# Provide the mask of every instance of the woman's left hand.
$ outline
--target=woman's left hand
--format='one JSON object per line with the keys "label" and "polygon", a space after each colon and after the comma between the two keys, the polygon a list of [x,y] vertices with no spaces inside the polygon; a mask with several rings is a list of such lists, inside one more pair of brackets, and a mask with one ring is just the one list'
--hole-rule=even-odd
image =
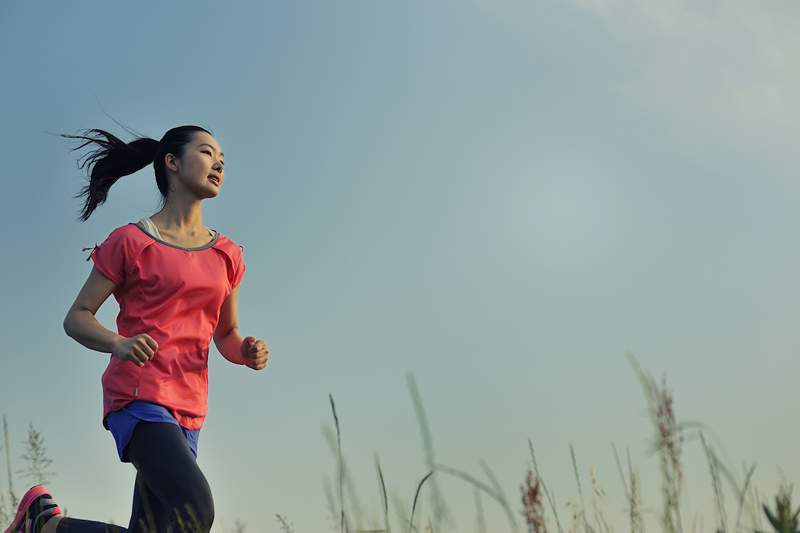
{"label": "woman's left hand", "polygon": [[241,352],[245,365],[255,370],[260,370],[266,367],[268,362],[269,352],[268,347],[265,341],[249,336],[244,338],[241,347]]}

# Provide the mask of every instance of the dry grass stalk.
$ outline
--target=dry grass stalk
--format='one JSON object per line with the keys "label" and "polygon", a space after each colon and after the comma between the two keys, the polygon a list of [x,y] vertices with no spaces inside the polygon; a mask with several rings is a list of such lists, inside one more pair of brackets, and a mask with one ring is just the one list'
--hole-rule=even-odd
{"label": "dry grass stalk", "polygon": [[385,483],[379,459],[376,453],[374,458],[380,486],[381,491],[382,503],[383,516],[384,524],[384,530],[388,533],[390,532],[390,528],[388,514],[388,501]]}
{"label": "dry grass stalk", "polygon": [[580,524],[583,522],[581,506],[575,502],[568,501],[566,504],[567,508],[571,511],[571,515],[572,523],[566,533],[578,533],[580,530]]}
{"label": "dry grass stalk", "polygon": [[294,529],[292,525],[287,521],[287,519],[279,514],[276,514],[276,518],[278,522],[279,522],[281,526],[281,530],[285,533],[294,533]]}
{"label": "dry grass stalk", "polygon": [[626,480],[616,447],[612,442],[612,447],[615,459],[625,492],[626,500],[628,503],[628,514],[631,533],[644,533],[644,525],[641,510],[641,499],[638,475],[632,468],[629,449],[626,449],[629,482]]}
{"label": "dry grass stalk", "polygon": [[[505,512],[509,522],[509,527],[512,532],[516,533],[519,529],[513,511],[502,493],[495,490],[469,474],[454,468],[444,465],[438,464],[435,468],[441,472],[450,474],[463,480],[471,484],[475,487],[486,493],[499,503]],[[484,469],[489,469],[483,462]],[[489,470],[490,477],[494,478]],[[492,481],[496,484],[496,478]]]}
{"label": "dry grass stalk", "polygon": [[411,514],[409,519],[410,529],[416,529],[414,522],[414,515],[418,505],[418,498],[422,488],[423,484],[433,475],[433,471],[431,471],[422,478],[417,487],[414,498],[412,506]]}
{"label": "dry grass stalk", "polygon": [[[241,520],[237,519],[234,522],[233,528],[231,532],[232,533],[245,533],[246,529],[246,524],[244,524]],[[289,533],[293,533],[293,531],[288,529]],[[276,515],[279,516],[281,515]]]}
{"label": "dry grass stalk", "polygon": [[538,479],[547,498],[555,519],[557,528],[559,533],[563,533],[563,531],[559,518],[556,506],[554,500],[543,479],[539,471],[531,439],[528,439],[529,449],[536,477]]}
{"label": "dry grass stalk", "polygon": [[582,517],[585,532],[590,533],[594,531],[589,524],[585,509],[585,502],[582,490],[582,485],[580,479],[573,445],[570,443],[569,447],[572,461],[573,469],[580,499],[580,513]]}
{"label": "dry grass stalk", "polygon": [[600,486],[596,476],[596,467],[592,466],[590,469],[590,478],[592,483],[593,493],[593,505],[595,520],[597,523],[598,530],[604,533],[612,533],[612,529],[605,515],[599,505],[599,500],[605,497],[605,492]]}
{"label": "dry grass stalk", "polygon": [[349,533],[349,527],[346,518],[345,513],[343,492],[344,470],[342,457],[340,428],[334,400],[331,394],[329,394],[329,399],[335,424],[337,441],[338,463],[337,461],[338,471],[338,493],[339,501],[340,523],[340,531],[343,533]]}
{"label": "dry grass stalk", "polygon": [[[752,467],[748,470],[745,464],[745,470],[746,472],[744,485],[739,495],[739,507],[737,513],[736,521],[734,530],[738,531],[740,527],[740,523],[745,504],[745,499],[749,493],[748,489],[751,483],[752,477],[756,467],[756,463],[754,463]],[[753,528],[757,528],[757,526],[754,519],[753,522]]]}
{"label": "dry grass stalk", "polygon": [[362,523],[364,515],[352,476],[346,458],[342,454],[341,463],[339,461],[339,448],[338,441],[335,430],[323,425],[322,432],[337,463],[337,465],[341,464],[341,476],[344,493],[345,507],[345,514],[349,519],[351,515],[357,524]]}
{"label": "dry grass stalk", "polygon": [[[754,494],[754,505],[758,506],[761,500],[759,493],[758,488],[754,486],[753,488]],[[763,522],[762,513],[756,512],[755,514],[758,525],[758,527],[762,527]]]}
{"label": "dry grass stalk", "polygon": [[487,533],[482,501],[480,489],[475,488],[474,493],[475,497],[476,515],[476,531],[479,533]]}
{"label": "dry grass stalk", "polygon": [[719,461],[716,455],[706,441],[702,431],[700,437],[708,461],[717,510],[720,530],[724,532],[728,531],[727,526],[727,515],[724,503],[724,495],[722,489],[719,471],[720,472]]}
{"label": "dry grass stalk", "polygon": [[626,355],[636,371],[643,388],[648,405],[649,412],[656,428],[656,441],[653,450],[659,453],[662,479],[662,492],[664,503],[662,515],[662,526],[665,533],[682,533],[683,529],[681,521],[679,500],[683,474],[680,460],[681,446],[683,439],[682,428],[676,421],[673,404],[673,398],[666,386],[666,379],[662,377],[662,384],[660,388],[654,379],[644,372],[632,354],[628,351]]}
{"label": "dry grass stalk", "polygon": [[659,449],[661,450],[662,472],[664,482],[665,506],[664,513],[665,527],[668,533],[682,530],[679,507],[679,497],[683,474],[680,460],[682,437],[678,430],[674,412],[672,395],[666,386],[666,379],[664,376],[661,389],[656,391],[657,395],[657,418],[659,437]]}
{"label": "dry grass stalk", "polygon": [[44,485],[50,482],[47,476],[56,475],[52,472],[48,472],[47,469],[52,463],[51,459],[47,457],[46,448],[44,441],[44,436],[34,428],[33,424],[29,422],[28,433],[28,437],[25,443],[25,453],[21,456],[26,462],[26,468],[17,471],[24,477],[30,477],[34,483]]}
{"label": "dry grass stalk", "polygon": [[13,486],[12,471],[11,464],[10,441],[6,416],[3,414],[3,427],[4,443],[7,473],[9,501],[9,514],[12,514],[18,505],[19,504],[19,500],[16,495]]}
{"label": "dry grass stalk", "polygon": [[332,528],[334,530],[338,530],[340,518],[337,507],[331,480],[326,475],[323,479],[323,488],[326,498],[328,514],[328,517],[331,522]]}
{"label": "dry grass stalk", "polygon": [[630,494],[630,517],[632,526],[634,527],[633,532],[645,533],[645,528],[642,513],[642,503],[640,485],[638,472],[634,471],[631,465],[630,452],[626,449],[627,457],[627,461],[631,487]]}
{"label": "dry grass stalk", "polygon": [[494,491],[497,496],[498,500],[505,511],[510,520],[511,531],[516,532],[518,528],[511,506],[507,500],[501,485],[487,463],[482,458],[479,462],[480,465],[493,487]]}
{"label": "dry grass stalk", "polygon": [[526,476],[525,483],[521,486],[523,510],[522,511],[529,533],[547,533],[546,523],[544,517],[544,508],[542,502],[542,490],[540,481],[533,471],[529,469]]}
{"label": "dry grass stalk", "polygon": [[[741,488],[731,471],[724,464],[717,453],[709,447],[714,458],[715,468],[723,478],[728,481],[737,498],[738,507],[734,531],[739,531],[741,519],[747,497],[749,493],[748,491],[756,465],[755,462],[749,470],[744,464],[745,475],[745,479]],[[757,513],[757,503],[756,503],[754,512]],[[753,522],[755,528],[755,519]]]}
{"label": "dry grass stalk", "polygon": [[7,503],[6,505],[4,493],[0,492],[0,525],[10,523],[12,519],[11,510],[7,508]]}
{"label": "dry grass stalk", "polygon": [[[413,373],[407,373],[407,382],[415,411],[420,427],[425,455],[427,469],[434,472],[436,462],[432,436],[420,393],[415,380]],[[436,530],[440,530],[442,524],[452,525],[452,521],[436,479],[432,479],[430,492],[432,507],[433,519],[433,523]]]}
{"label": "dry grass stalk", "polygon": [[[706,441],[704,433],[698,432],[708,459],[711,472],[718,512],[721,517],[720,529],[727,532],[727,512],[725,511],[721,479],[726,478],[737,498],[738,507],[735,524],[733,531],[739,531],[742,515],[747,497],[750,492],[748,491],[756,465],[755,463],[748,469],[746,464],[744,465],[745,479],[741,488],[730,469],[726,467],[720,457]],[[751,519],[757,512],[757,503],[750,507]],[[757,528],[756,522],[753,518],[753,527]]]}

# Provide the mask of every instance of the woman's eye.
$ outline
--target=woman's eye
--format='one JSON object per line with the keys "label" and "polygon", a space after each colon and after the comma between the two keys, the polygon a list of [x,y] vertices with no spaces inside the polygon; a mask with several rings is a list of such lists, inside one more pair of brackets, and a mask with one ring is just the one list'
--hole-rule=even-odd
{"label": "woman's eye", "polygon": [[[201,152],[210,155],[213,159],[213,154],[212,152],[207,150],[204,150]],[[220,161],[221,164],[224,168],[224,161]]]}

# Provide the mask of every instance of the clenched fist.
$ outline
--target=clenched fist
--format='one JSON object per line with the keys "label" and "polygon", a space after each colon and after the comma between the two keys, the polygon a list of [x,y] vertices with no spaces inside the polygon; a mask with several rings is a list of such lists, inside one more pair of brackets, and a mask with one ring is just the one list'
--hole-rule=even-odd
{"label": "clenched fist", "polygon": [[140,367],[144,366],[145,362],[153,358],[158,348],[158,343],[149,335],[142,333],[128,338],[122,337],[115,343],[112,353],[119,358],[124,360],[128,360]]}
{"label": "clenched fist", "polygon": [[255,370],[260,370],[266,367],[268,362],[269,352],[267,344],[262,340],[258,340],[251,336],[244,337],[241,347],[241,354],[244,360],[245,365]]}

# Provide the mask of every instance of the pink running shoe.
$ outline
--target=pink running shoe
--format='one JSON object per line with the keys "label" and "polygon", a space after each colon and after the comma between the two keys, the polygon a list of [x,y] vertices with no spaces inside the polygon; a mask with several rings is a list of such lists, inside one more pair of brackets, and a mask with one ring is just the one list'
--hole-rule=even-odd
{"label": "pink running shoe", "polygon": [[9,527],[3,533],[41,533],[42,528],[49,518],[63,514],[62,510],[55,502],[47,490],[41,485],[37,485],[30,488],[25,494],[19,504],[16,516]]}

